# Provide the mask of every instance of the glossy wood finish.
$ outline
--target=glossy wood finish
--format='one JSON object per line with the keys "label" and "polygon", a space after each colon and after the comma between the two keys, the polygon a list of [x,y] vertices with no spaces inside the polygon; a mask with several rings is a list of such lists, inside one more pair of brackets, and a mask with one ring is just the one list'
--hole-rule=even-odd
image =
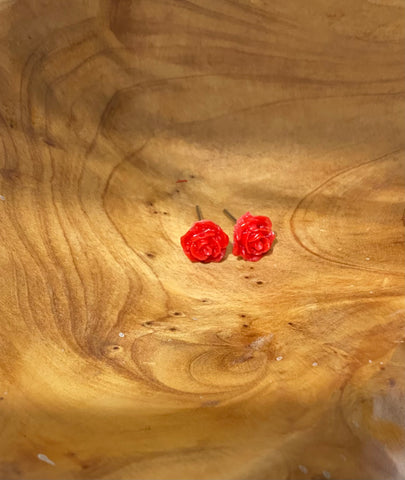
{"label": "glossy wood finish", "polygon": [[[0,9],[0,383],[0,478],[5,479],[401,479],[405,477],[404,284],[404,2],[400,0],[311,0],[218,0],[0,1]],[[195,204],[230,235],[233,225],[221,210],[271,216],[278,238],[271,254],[254,265],[229,255],[221,264],[191,264],[183,254],[178,240],[195,220]]]}

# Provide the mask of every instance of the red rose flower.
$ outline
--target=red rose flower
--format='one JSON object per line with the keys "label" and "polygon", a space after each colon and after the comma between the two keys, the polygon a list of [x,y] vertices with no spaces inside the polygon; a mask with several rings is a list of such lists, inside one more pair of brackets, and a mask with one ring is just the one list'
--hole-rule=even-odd
{"label": "red rose flower", "polygon": [[181,244],[186,255],[191,261],[196,262],[208,263],[211,262],[218,262],[222,260],[225,254],[226,248],[229,242],[229,238],[221,228],[213,222],[208,220],[200,220],[194,224],[186,234],[181,237]]}
{"label": "red rose flower", "polygon": [[233,254],[236,256],[242,256],[244,260],[253,261],[258,261],[269,251],[275,238],[275,234],[272,230],[272,222],[267,216],[253,216],[248,212],[239,218],[236,223],[234,229],[234,237]]}

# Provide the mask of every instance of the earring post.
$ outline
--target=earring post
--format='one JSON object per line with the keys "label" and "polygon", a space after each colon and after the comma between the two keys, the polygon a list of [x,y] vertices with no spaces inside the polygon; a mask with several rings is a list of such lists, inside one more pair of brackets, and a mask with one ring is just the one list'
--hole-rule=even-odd
{"label": "earring post", "polygon": [[237,219],[226,209],[224,209],[223,212],[226,216],[236,223],[237,221]]}
{"label": "earring post", "polygon": [[196,205],[196,211],[199,222],[200,221],[204,218],[203,217],[202,212],[199,206],[200,205]]}

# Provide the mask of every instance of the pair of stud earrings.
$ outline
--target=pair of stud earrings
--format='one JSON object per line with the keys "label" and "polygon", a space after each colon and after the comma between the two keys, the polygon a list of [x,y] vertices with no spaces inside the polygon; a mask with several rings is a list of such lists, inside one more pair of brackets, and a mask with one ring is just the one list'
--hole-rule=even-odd
{"label": "pair of stud earrings", "polygon": [[[233,255],[240,256],[245,260],[250,261],[258,261],[270,250],[275,238],[275,234],[272,230],[272,223],[269,217],[263,216],[253,216],[248,212],[237,219],[227,210],[222,211],[231,219],[235,222],[233,240]],[[186,256],[193,262],[200,262],[204,263],[219,262],[224,258],[229,241],[228,235],[222,230],[220,226],[209,220],[204,220],[199,206],[196,206],[197,215],[199,219],[181,238],[181,245]]]}

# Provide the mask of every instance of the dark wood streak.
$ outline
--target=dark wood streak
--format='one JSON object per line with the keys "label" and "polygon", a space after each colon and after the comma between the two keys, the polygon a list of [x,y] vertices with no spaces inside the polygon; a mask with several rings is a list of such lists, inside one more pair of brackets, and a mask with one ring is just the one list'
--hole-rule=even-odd
{"label": "dark wood streak", "polygon": [[[312,255],[327,261],[340,265],[344,267],[353,268],[366,271],[383,273],[380,269],[371,267],[365,267],[359,264],[344,262],[328,257],[317,252],[305,245],[298,236],[295,229],[295,217],[300,210],[307,199],[313,196],[335,179],[343,175],[348,172],[355,170],[369,164],[374,163],[401,152],[404,149],[400,148],[373,159],[357,164],[356,166],[347,168],[339,172],[332,176],[305,195],[298,203],[294,209],[290,219],[290,228],[294,238],[300,246]],[[402,276],[402,275],[394,272],[390,272],[390,275]]]}

